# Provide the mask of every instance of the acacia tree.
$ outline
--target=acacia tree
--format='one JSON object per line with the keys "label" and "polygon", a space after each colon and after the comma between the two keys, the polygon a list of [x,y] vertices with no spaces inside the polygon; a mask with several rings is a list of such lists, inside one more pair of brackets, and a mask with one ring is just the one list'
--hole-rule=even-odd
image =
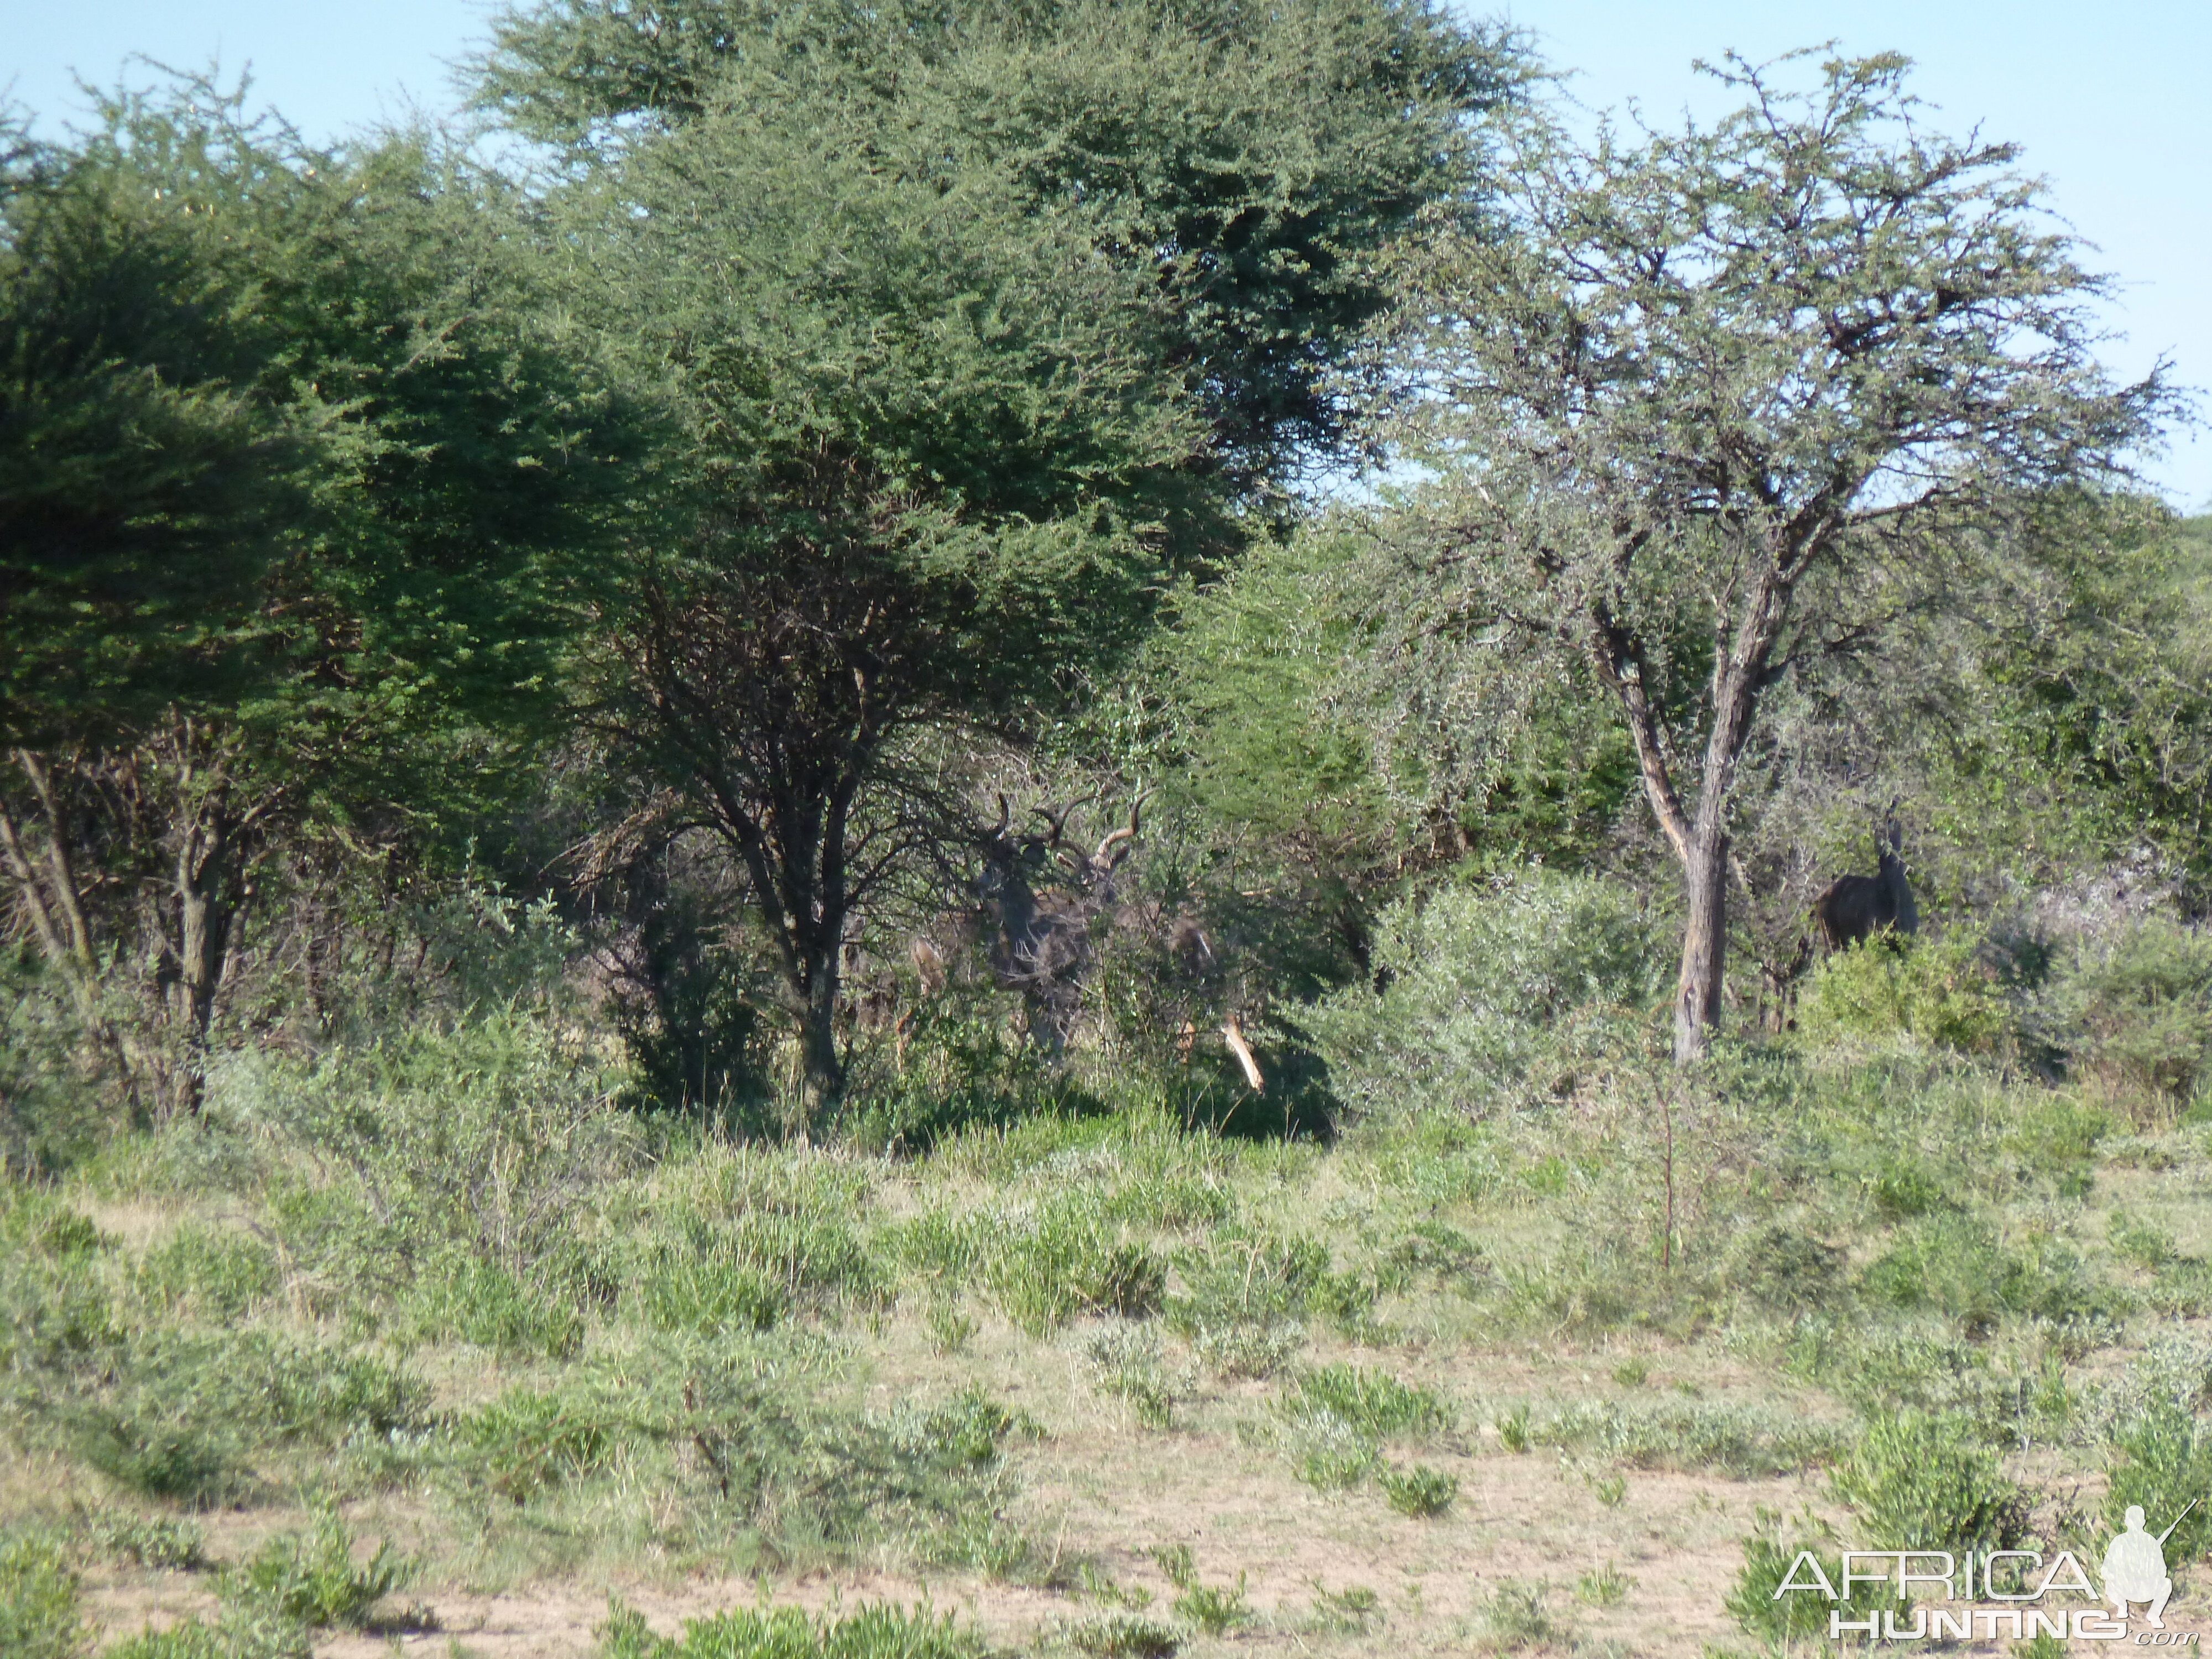
{"label": "acacia tree", "polygon": [[673,425],[658,519],[638,531],[623,601],[605,611],[600,704],[617,750],[672,800],[655,833],[693,826],[718,836],[743,871],[773,953],[780,1009],[799,1036],[808,1119],[842,1090],[836,1027],[843,954],[871,896],[952,828],[944,793],[907,757],[988,727],[1001,737],[1130,651],[1176,572],[1226,562],[1248,533],[1240,510],[1270,496],[1304,450],[1335,433],[1324,374],[1385,297],[1365,259],[1421,204],[1455,186],[1465,115],[1504,94],[1511,54],[1422,6],[1355,0],[1289,15],[1103,4],[750,8],[689,0],[645,8],[570,0],[503,20],[483,100],[559,151],[568,173],[554,249],[577,260],[577,306],[626,344],[637,383],[662,392]]}
{"label": "acacia tree", "polygon": [[803,1110],[809,1121],[842,1091],[836,1020],[850,922],[929,825],[930,782],[901,763],[918,734],[982,724],[1053,690],[1055,678],[1125,647],[1174,549],[1218,550],[1231,529],[1186,469],[1204,451],[1204,424],[1154,336],[1157,307],[1137,283],[1091,254],[1080,214],[1036,211],[993,169],[945,170],[930,154],[898,151],[895,135],[826,126],[811,100],[780,108],[757,99],[640,152],[585,198],[568,226],[640,382],[660,386],[673,427],[661,517],[641,529],[620,598],[605,611],[598,708],[621,753],[680,801],[660,832],[690,824],[717,836],[743,870],[774,955],[780,1007],[801,1040]]}
{"label": "acacia tree", "polygon": [[1418,546],[1395,566],[1392,599],[1415,620],[1401,644],[1432,672],[1407,678],[1458,714],[1448,740],[1479,750],[1500,706],[1558,677],[1565,649],[1601,684],[1633,744],[1644,798],[1680,869],[1686,920],[1674,1019],[1678,1060],[1700,1055],[1721,1009],[1731,793],[1765,692],[1802,661],[1855,648],[1942,582],[1938,529],[1991,513],[2014,490],[2112,475],[2173,402],[2161,370],[2137,386],[2113,386],[2097,366],[2089,307],[2105,288],[2039,209],[2039,186],[2013,172],[2013,146],[1938,137],[1920,126],[1900,56],[1826,62],[1817,88],[1796,94],[1739,59],[1714,72],[1748,101],[1715,126],[1620,137],[1607,126],[1585,148],[1535,111],[1510,125],[1497,212],[1446,220],[1405,264],[1401,320],[1377,368],[1392,442],[1440,475],[1415,515]]}
{"label": "acacia tree", "polygon": [[999,168],[1010,188],[1042,207],[1085,206],[1092,247],[1150,285],[1173,319],[1173,351],[1188,368],[1210,422],[1209,464],[1246,495],[1273,494],[1288,471],[1330,454],[1346,435],[1328,377],[1390,297],[1375,260],[1425,205],[1480,184],[1483,115],[1515,98],[1531,66],[1510,29],[1463,22],[1430,0],[1331,0],[1283,9],[1219,0],[896,0],[861,9],[842,0],[540,0],[496,18],[477,101],[582,173],[753,99],[809,99],[817,119],[866,145],[880,123],[945,163]]}
{"label": "acacia tree", "polygon": [[240,121],[237,99],[189,82],[160,94],[120,96],[83,141],[25,155],[0,190],[0,862],[14,909],[130,1098],[161,1110],[197,1104],[215,1010],[280,827],[439,817],[469,795],[469,757],[544,702],[574,575],[564,558],[587,549],[604,413],[532,326],[497,204],[426,142],[398,138],[347,155],[307,150],[282,128]]}

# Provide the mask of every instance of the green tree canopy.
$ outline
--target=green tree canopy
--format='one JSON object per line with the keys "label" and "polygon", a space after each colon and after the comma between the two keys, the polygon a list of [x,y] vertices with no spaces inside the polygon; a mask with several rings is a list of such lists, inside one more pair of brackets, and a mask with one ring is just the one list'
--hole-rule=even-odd
{"label": "green tree canopy", "polygon": [[1206,438],[1157,292],[1095,251],[1092,216],[1078,204],[1038,206],[1002,168],[947,157],[892,106],[824,106],[815,89],[787,86],[635,149],[570,197],[563,246],[578,251],[579,301],[625,344],[637,383],[659,388],[682,437],[669,456],[665,514],[634,548],[624,599],[607,612],[607,708],[630,754],[681,796],[686,817],[719,836],[746,872],[777,958],[785,1008],[805,1036],[812,1103],[834,1097],[842,1074],[831,1029],[849,920],[923,834],[920,817],[944,792],[902,763],[918,733],[1010,719],[1076,672],[1129,650],[1169,568],[1232,547],[1237,530],[1194,468]]}
{"label": "green tree canopy", "polygon": [[1244,486],[1263,483],[1342,437],[1341,414],[1325,382],[1356,331],[1387,303],[1374,258],[1425,204],[1478,187],[1479,130],[1471,118],[1509,99],[1528,70],[1517,43],[1503,31],[1467,25],[1424,0],[1338,0],[1289,9],[1116,0],[963,0],[859,7],[831,0],[774,7],[708,0],[557,0],[508,12],[497,22],[478,97],[520,130],[584,165],[720,112],[801,97],[861,144],[896,125],[904,143],[967,167],[994,167],[1032,205],[1082,204],[1092,216],[1094,245],[1156,287],[1174,309],[1180,342],[1213,424],[1213,457]]}
{"label": "green tree canopy", "polygon": [[[88,138],[33,154],[10,174],[0,226],[0,721],[13,750],[0,821],[9,874],[46,951],[100,1030],[91,989],[118,953],[133,959],[198,1054],[261,851],[277,823],[404,811],[430,819],[467,798],[483,738],[547,707],[599,506],[612,496],[607,412],[534,322],[507,203],[423,137],[397,137],[350,155],[309,150],[280,126],[241,122],[237,100],[189,82],[161,96],[118,96]],[[127,1073],[144,1074],[151,1061],[116,1051]]]}
{"label": "green tree canopy", "polygon": [[1678,1055],[1698,1054],[1720,1006],[1730,801],[1764,692],[1799,663],[1856,648],[1943,580],[1931,526],[1966,523],[2024,489],[2110,475],[2172,402],[2160,374],[2118,388],[2100,370],[2088,305],[2102,289],[2064,234],[2039,216],[2038,186],[2011,172],[2011,147],[1932,136],[1916,118],[1900,57],[1829,62],[1811,92],[1785,91],[1771,71],[1739,66],[1723,74],[1749,101],[1716,127],[1575,143],[1539,111],[1513,123],[1502,213],[1445,222],[1408,257],[1403,324],[1376,373],[1395,403],[1389,439],[1439,477],[1387,566],[1388,606],[1407,620],[1394,672],[1435,703],[1465,711],[1453,742],[1479,753],[1488,707],[1538,693],[1573,653],[1606,690],[1632,741],[1648,805],[1681,866],[1688,919],[1676,1009]]}

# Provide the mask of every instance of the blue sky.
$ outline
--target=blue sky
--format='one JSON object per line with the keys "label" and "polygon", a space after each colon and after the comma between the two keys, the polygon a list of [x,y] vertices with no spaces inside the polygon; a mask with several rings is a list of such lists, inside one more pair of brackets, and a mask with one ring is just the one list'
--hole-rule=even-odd
{"label": "blue sky", "polygon": [[[2109,324],[2126,335],[2105,354],[2115,374],[2139,376],[2162,351],[2174,359],[2183,382],[2212,389],[2212,6],[2204,0],[2106,0],[2095,7],[2045,0],[1863,0],[1817,6],[1734,0],[1511,0],[1503,13],[1530,32],[1580,101],[1595,109],[1636,100],[1654,123],[1715,112],[1722,99],[1690,66],[1732,47],[1755,59],[1834,38],[1849,52],[1899,49],[1916,59],[1915,88],[1954,131],[1972,127],[2025,145],[2024,166],[2051,180],[2052,204],[2100,252],[2093,263],[2120,279]],[[327,138],[415,110],[444,115],[457,104],[449,67],[483,36],[491,7],[470,0],[0,0],[0,86],[52,126],[79,108],[71,73],[111,83],[134,52],[181,67],[252,68],[258,93],[314,138]],[[2212,509],[2212,436],[2182,437],[2146,471],[2178,507]]]}

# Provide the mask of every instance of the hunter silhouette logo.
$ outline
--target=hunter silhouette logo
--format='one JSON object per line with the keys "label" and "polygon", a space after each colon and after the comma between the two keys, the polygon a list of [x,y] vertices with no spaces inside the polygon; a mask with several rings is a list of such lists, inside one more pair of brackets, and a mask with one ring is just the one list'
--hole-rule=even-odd
{"label": "hunter silhouette logo", "polygon": [[[2040,1550],[2011,1549],[1953,1553],[1931,1550],[1845,1551],[1836,1577],[1813,1551],[1800,1551],[1772,1594],[1777,1601],[1796,1591],[1815,1593],[1830,1603],[1827,1633],[1832,1640],[1853,1635],[1893,1642],[2048,1638],[2093,1641],[2128,1641],[2132,1606],[2141,1606],[2143,1626],[2131,1645],[2197,1647],[2196,1632],[2167,1632],[2163,1615],[2173,1588],[2164,1553],[2166,1542],[2200,1500],[2192,1499],[2161,1533],[2149,1534],[2142,1506],[2127,1508],[2122,1529],[2110,1540],[2099,1563],[2105,1606],[2051,1605],[2045,1599],[2054,1593],[2095,1602],[2099,1595],[2081,1563],[2068,1550],[2047,1559]],[[1869,1606],[1887,1597],[1899,1604],[1891,1609]]]}
{"label": "hunter silhouette logo", "polygon": [[2100,1571],[2107,1599],[2123,1620],[2130,1618],[2130,1602],[2148,1603],[2147,1623],[2154,1630],[2165,1629],[2162,1614],[2173,1587],[2164,1561],[2163,1545],[2197,1502],[2193,1498],[2172,1523],[2154,1539],[2145,1529],[2145,1512],[2141,1506],[2130,1506],[2124,1513],[2124,1529],[2112,1539],[2103,1557]]}

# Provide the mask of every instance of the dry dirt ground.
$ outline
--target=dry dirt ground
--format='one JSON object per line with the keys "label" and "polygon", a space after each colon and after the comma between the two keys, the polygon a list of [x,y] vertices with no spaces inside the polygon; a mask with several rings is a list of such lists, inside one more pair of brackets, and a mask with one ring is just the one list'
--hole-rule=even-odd
{"label": "dry dirt ground", "polygon": [[[1127,1607],[1166,1620],[1176,1592],[1153,1557],[1161,1547],[1187,1546],[1203,1585],[1243,1588],[1250,1618],[1218,1638],[1192,1634],[1181,1650],[1191,1659],[1240,1652],[1418,1655],[1510,1651],[1696,1656],[1714,1647],[1754,1650],[1722,1608],[1758,1510],[1808,1510],[1849,1527],[1818,1473],[1759,1480],[1617,1468],[1548,1449],[1509,1452],[1490,1423],[1398,1452],[1455,1475],[1458,1498],[1443,1516],[1421,1521],[1392,1512],[1375,1485],[1325,1493],[1302,1483],[1261,1431],[1273,1383],[1217,1380],[1178,1402],[1170,1429],[1141,1427],[1121,1402],[1099,1394],[1081,1357],[1082,1326],[1040,1344],[989,1320],[960,1356],[936,1356],[897,1319],[880,1334],[902,1382],[874,1384],[872,1403],[888,1407],[908,1387],[937,1396],[951,1377],[980,1383],[1041,1422],[1047,1433],[1010,1454],[1022,1495],[1013,1513],[1040,1558],[1008,1583],[975,1572],[846,1568],[757,1577],[644,1574],[489,1585],[441,1569],[434,1549],[401,1599],[430,1610],[434,1629],[324,1635],[315,1654],[348,1659],[398,1652],[509,1658],[592,1654],[611,1593],[639,1610],[655,1631],[674,1635],[686,1619],[763,1602],[819,1609],[874,1601],[928,1604],[973,1625],[999,1652],[1069,1651],[1069,1630]],[[1604,1399],[1692,1389],[1706,1402],[1825,1408],[1726,1355],[1672,1348],[1641,1354],[1648,1376],[1632,1388],[1612,1379],[1620,1348],[1443,1349],[1433,1344],[1415,1352],[1336,1346],[1310,1356],[1382,1366],[1451,1401]],[[87,1578],[87,1607],[111,1640],[216,1607],[207,1576],[110,1571]],[[1488,1609],[1498,1592],[1541,1584],[1547,1630],[1503,1640]],[[210,1553],[234,1559],[286,1518],[210,1516]],[[422,1537],[403,1507],[349,1510],[356,1537]],[[1355,1630],[1330,1624],[1316,1592],[1373,1591],[1376,1611]],[[2212,1605],[2198,1592],[2176,1597],[2166,1622],[2174,1632],[2212,1630]],[[1583,1581],[1611,1570],[1626,1579],[1610,1607]],[[1941,1650],[1998,1653],[2013,1644],[1981,1641]],[[2046,1491],[2069,1470],[2033,1470]],[[2090,1480],[2076,1494],[2086,1506],[2098,1496]]]}

